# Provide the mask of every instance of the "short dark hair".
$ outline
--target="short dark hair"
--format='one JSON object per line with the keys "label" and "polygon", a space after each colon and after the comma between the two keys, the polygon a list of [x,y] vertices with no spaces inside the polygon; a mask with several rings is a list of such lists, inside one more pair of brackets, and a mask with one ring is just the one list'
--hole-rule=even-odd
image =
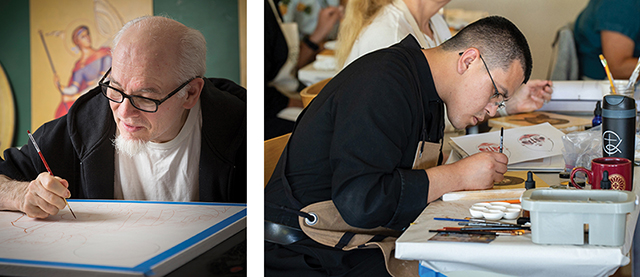
{"label": "short dark hair", "polygon": [[490,68],[495,67],[499,67],[506,71],[515,59],[521,62],[524,75],[524,84],[529,80],[532,70],[532,58],[529,46],[525,37],[519,29],[512,22],[505,18],[500,16],[489,16],[474,22],[461,29],[457,34],[448,40],[441,44],[443,50],[448,51],[461,51],[470,47],[474,47],[479,50]]}

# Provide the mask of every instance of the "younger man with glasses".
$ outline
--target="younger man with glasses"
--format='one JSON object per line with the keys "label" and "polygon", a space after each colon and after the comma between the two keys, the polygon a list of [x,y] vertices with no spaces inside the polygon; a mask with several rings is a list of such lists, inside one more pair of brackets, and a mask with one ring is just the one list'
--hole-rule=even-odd
{"label": "younger man with glasses", "polygon": [[501,153],[482,152],[448,165],[441,165],[441,149],[444,127],[444,104],[453,127],[459,128],[479,124],[485,117],[494,115],[498,107],[529,79],[532,67],[531,53],[524,36],[513,23],[503,17],[488,17],[470,24],[449,40],[434,48],[421,50],[415,38],[409,36],[394,46],[365,55],[345,68],[328,83],[299,118],[288,144],[265,190],[265,276],[388,276],[382,253],[377,249],[361,249],[345,251],[317,243],[299,229],[299,209],[314,203],[331,200],[346,223],[354,227],[366,228],[385,227],[400,231],[407,227],[428,204],[449,191],[487,189],[502,180],[507,168],[508,157]]}
{"label": "younger man with glasses", "polygon": [[66,116],[43,125],[33,134],[55,177],[48,174],[32,144],[28,144],[19,149],[8,149],[4,154],[6,160],[0,160],[0,210],[20,210],[31,217],[43,218],[56,213],[65,206],[63,198],[70,197],[79,198],[190,201],[246,202],[246,90],[229,80],[205,78],[206,43],[201,33],[173,20],[162,17],[145,17],[128,22],[115,37],[112,50],[112,66],[101,79],[98,86],[77,100]]}

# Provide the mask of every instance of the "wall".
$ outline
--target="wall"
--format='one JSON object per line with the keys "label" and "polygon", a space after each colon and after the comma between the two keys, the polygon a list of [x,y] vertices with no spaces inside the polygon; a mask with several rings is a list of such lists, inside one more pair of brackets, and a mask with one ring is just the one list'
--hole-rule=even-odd
{"label": "wall", "polygon": [[[31,96],[30,98],[31,85],[30,81],[29,24],[29,1],[10,0],[8,1],[0,1],[0,63],[3,67],[7,75],[13,93],[16,106],[16,121],[14,138],[12,144],[14,146],[26,144],[27,138],[26,130],[30,128],[31,117],[30,112]],[[17,143],[19,139],[21,143]]]}
{"label": "wall", "polygon": [[516,24],[525,35],[529,43],[532,52],[533,60],[533,66],[532,79],[543,79],[547,78],[547,73],[551,55],[551,46],[557,30],[566,23],[575,21],[577,16],[587,4],[589,0],[538,0],[534,1],[516,0],[453,0],[444,7],[449,8],[486,11],[491,15],[499,15],[507,18]]}
{"label": "wall", "polygon": [[[240,50],[238,15],[238,2],[226,0],[155,0],[153,5],[154,15],[166,15],[202,32],[207,41],[207,77],[217,77],[230,79],[237,83],[241,83]],[[26,133],[27,129],[35,130],[39,126],[30,126],[31,118],[31,90],[29,32],[29,1],[23,0],[1,0],[0,5],[0,63],[6,71],[15,98],[17,111],[15,133],[12,146],[21,146],[27,143],[28,138]]]}
{"label": "wall", "polygon": [[154,15],[166,15],[184,24],[189,27],[199,30],[204,34],[207,42],[207,66],[206,77],[212,77],[226,78],[240,84],[239,28],[238,19],[238,2],[226,0],[154,0]]}

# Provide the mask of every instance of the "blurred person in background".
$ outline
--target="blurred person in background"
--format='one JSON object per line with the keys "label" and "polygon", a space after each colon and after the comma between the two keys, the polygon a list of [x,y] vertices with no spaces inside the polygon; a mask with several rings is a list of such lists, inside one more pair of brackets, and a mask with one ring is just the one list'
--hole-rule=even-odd
{"label": "blurred person in background", "polygon": [[[346,9],[345,18],[341,24],[338,36],[338,48],[337,52],[338,66],[343,68],[356,59],[366,54],[376,50],[388,47],[400,41],[409,34],[413,35],[424,49],[436,47],[451,37],[451,33],[443,16],[437,12],[451,0],[349,0]],[[552,82],[544,80],[528,80],[506,103],[505,107],[498,110],[498,114],[502,116],[533,111],[542,107],[544,103],[550,100],[552,92]],[[447,131],[453,131],[452,125],[447,121]]]}
{"label": "blurred person in background", "polygon": [[640,20],[638,16],[640,12],[640,1],[634,0],[591,0],[577,18],[574,27],[574,37],[576,45],[580,69],[579,74],[584,79],[607,79],[606,73],[599,58],[600,53],[604,56],[614,79],[627,79],[631,76],[640,55]]}

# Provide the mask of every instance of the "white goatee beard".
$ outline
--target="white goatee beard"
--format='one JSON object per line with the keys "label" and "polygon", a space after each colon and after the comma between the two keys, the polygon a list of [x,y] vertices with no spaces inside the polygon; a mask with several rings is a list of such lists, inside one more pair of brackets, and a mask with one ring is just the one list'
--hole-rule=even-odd
{"label": "white goatee beard", "polygon": [[119,153],[123,153],[131,157],[132,157],[144,151],[148,148],[148,142],[140,139],[131,139],[123,138],[122,136],[118,135],[113,141],[114,146]]}

